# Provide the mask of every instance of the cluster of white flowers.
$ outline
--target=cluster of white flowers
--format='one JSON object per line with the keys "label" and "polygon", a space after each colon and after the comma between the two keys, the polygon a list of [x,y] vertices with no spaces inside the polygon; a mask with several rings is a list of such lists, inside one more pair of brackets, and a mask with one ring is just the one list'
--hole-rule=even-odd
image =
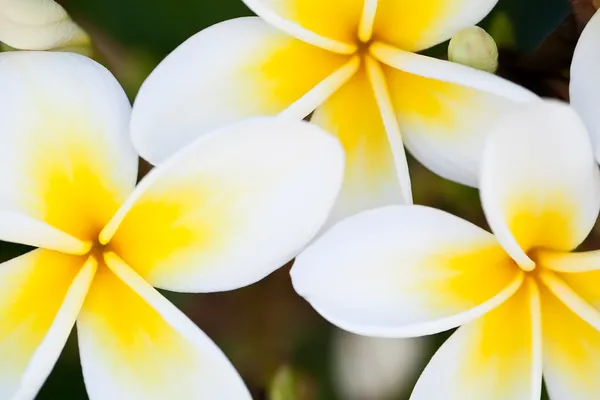
{"label": "cluster of white flowers", "polygon": [[[38,248],[0,265],[0,399],[33,399],[52,369],[75,323],[86,387],[91,399],[245,399],[251,396],[229,360],[197,326],[153,288],[201,293],[231,290],[257,282],[293,258],[292,279],[295,290],[332,324],[355,334],[384,338],[410,338],[459,328],[432,358],[414,389],[411,400],[449,399],[538,400],[543,376],[552,400],[594,400],[600,395],[600,251],[573,252],[589,234],[600,212],[600,112],[596,111],[600,89],[600,12],[591,19],[578,44],[571,72],[571,105],[542,98],[489,72],[497,68],[497,49],[480,29],[468,46],[486,45],[483,52],[462,51],[459,37],[452,42],[452,63],[418,54],[482,20],[498,0],[243,0],[258,16],[222,22],[193,36],[167,57],[145,81],[132,108],[117,81],[102,65],[64,49],[89,45],[89,38],[53,0],[0,0],[0,41],[23,51],[0,53],[0,239]],[[426,167],[449,180],[478,188],[491,233],[443,211],[412,204],[411,183],[405,148]],[[138,154],[156,166],[136,187]]]}

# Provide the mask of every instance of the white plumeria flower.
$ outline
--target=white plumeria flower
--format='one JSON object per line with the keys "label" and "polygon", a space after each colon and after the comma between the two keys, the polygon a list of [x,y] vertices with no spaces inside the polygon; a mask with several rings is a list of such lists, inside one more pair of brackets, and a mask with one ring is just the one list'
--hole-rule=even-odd
{"label": "white plumeria flower", "polygon": [[67,47],[78,47],[87,46],[91,43],[89,36],[75,23],[71,19],[63,8],[53,0],[0,0],[0,41],[14,48],[32,50],[46,50]]}
{"label": "white plumeria flower", "polygon": [[588,23],[583,32],[576,47],[571,68],[570,99],[573,106],[577,109],[588,128],[594,148],[596,158],[600,163],[600,109],[599,105],[600,99],[600,11],[597,11]]}
{"label": "white plumeria flower", "polygon": [[227,359],[202,331],[152,287],[184,292],[210,292],[234,289],[254,283],[291,259],[319,230],[334,203],[343,178],[343,151],[337,140],[311,124],[270,119],[252,119],[204,137],[170,158],[135,187],[138,158],[128,138],[130,103],[113,76],[93,60],[67,53],[17,52],[0,54],[0,239],[32,245],[40,248],[0,265],[0,398],[33,398],[54,365],[75,322],[86,388],[91,399],[249,399],[247,389]]}
{"label": "white plumeria flower", "polygon": [[480,187],[483,206],[494,235],[468,222],[439,210],[420,206],[393,206],[365,212],[340,222],[299,256],[292,270],[293,286],[327,319],[342,328],[358,334],[386,337],[408,337],[432,334],[462,325],[437,352],[423,373],[412,394],[412,400],[446,399],[536,400],[540,398],[542,371],[552,400],[597,400],[600,387],[600,251],[571,253],[586,237],[595,223],[600,207],[600,173],[594,160],[586,129],[576,112],[567,105],[551,101],[530,106],[504,119],[490,134],[483,157]]}
{"label": "white plumeria flower", "polygon": [[[144,84],[134,105],[132,120],[133,141],[143,157],[155,164],[204,133],[218,126],[251,116],[280,114],[293,119],[305,118],[314,111],[311,120],[340,138],[346,153],[345,181],[330,221],[370,208],[412,201],[411,186],[403,143],[426,166],[444,177],[469,185],[476,185],[485,128],[505,112],[537,97],[528,91],[493,75],[464,66],[419,55],[415,53],[451,38],[460,29],[477,23],[495,6],[496,0],[243,0],[259,17],[239,18],[214,25],[189,39],[163,61]],[[172,125],[174,115],[179,123]]]}

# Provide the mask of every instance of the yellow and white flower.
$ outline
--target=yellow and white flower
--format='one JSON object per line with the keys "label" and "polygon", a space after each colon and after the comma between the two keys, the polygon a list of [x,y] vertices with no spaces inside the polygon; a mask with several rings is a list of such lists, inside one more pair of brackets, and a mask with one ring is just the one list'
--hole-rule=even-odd
{"label": "yellow and white flower", "polygon": [[85,383],[91,399],[132,399],[249,398],[246,388],[229,361],[203,332],[152,287],[184,292],[213,292],[238,288],[256,282],[286,262],[316,234],[327,217],[343,179],[343,151],[337,140],[311,124],[273,119],[253,119],[203,137],[165,162],[135,187],[138,158],[128,138],[130,105],[120,86],[108,71],[90,59],[70,53],[17,52],[0,54],[0,239],[39,247],[24,255],[0,265],[0,398],[33,399],[52,368],[75,322]]}
{"label": "yellow and white flower", "polygon": [[438,351],[423,373],[412,394],[412,400],[446,399],[539,400],[543,373],[552,400],[590,400],[598,398],[600,389],[600,251],[571,253],[586,237],[595,223],[600,207],[600,174],[594,159],[586,129],[576,112],[567,105],[549,101],[530,106],[504,119],[490,134],[483,156],[480,186],[483,207],[495,236],[468,222],[439,210],[420,206],[391,206],[365,212],[340,222],[298,257],[292,271],[293,285],[324,317],[342,328],[361,335],[388,337],[408,337],[432,334],[462,325]]}
{"label": "yellow and white flower", "polygon": [[576,47],[571,67],[570,97],[571,103],[578,111],[588,128],[594,148],[596,158],[600,163],[600,115],[599,111],[600,93],[600,11],[597,11],[585,28]]}
{"label": "yellow and white flower", "polygon": [[0,41],[14,48],[30,50],[45,50],[61,48],[81,47],[90,46],[90,38],[69,16],[63,8],[53,0],[0,0]]}
{"label": "yellow and white flower", "polygon": [[[332,215],[332,221],[368,208],[413,201],[403,143],[426,166],[444,177],[466,184],[476,185],[485,128],[506,111],[535,98],[531,93],[498,77],[463,66],[413,53],[449,39],[462,28],[475,24],[495,6],[496,0],[243,0],[259,17],[238,18],[215,25],[190,38],[163,61],[144,84],[134,105],[132,120],[133,140],[143,157],[155,164],[203,133],[221,125],[251,116],[280,114],[295,119],[305,118],[314,111],[311,120],[340,138],[346,153],[346,172],[342,191]],[[176,130],[170,124],[174,115],[180,121]]]}

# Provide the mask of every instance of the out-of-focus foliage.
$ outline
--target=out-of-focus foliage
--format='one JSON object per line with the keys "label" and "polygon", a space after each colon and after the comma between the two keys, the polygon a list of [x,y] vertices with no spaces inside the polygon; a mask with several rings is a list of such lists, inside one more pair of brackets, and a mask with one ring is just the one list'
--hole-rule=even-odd
{"label": "out-of-focus foliage", "polygon": [[571,10],[569,0],[500,0],[494,12],[488,17],[483,25],[489,32],[490,24],[494,23],[494,17],[499,13],[504,14],[504,21],[510,21],[511,30],[515,40],[514,46],[520,50],[525,51],[529,51],[533,50],[540,45],[543,41],[568,15]]}

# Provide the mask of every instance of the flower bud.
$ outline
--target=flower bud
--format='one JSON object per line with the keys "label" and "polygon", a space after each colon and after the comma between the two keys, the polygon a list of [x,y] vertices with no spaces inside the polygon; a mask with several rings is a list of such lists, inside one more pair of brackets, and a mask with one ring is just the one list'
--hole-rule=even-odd
{"label": "flower bud", "polygon": [[90,43],[89,36],[74,22],[60,5],[52,0],[0,0],[0,41],[13,48],[25,50],[46,50],[64,48],[75,48],[88,47]]}
{"label": "flower bud", "polygon": [[448,57],[450,61],[472,67],[481,70],[492,73],[496,72],[498,65],[498,48],[493,38],[483,29],[477,26],[473,26],[464,29],[455,34],[449,43],[448,52]]}

